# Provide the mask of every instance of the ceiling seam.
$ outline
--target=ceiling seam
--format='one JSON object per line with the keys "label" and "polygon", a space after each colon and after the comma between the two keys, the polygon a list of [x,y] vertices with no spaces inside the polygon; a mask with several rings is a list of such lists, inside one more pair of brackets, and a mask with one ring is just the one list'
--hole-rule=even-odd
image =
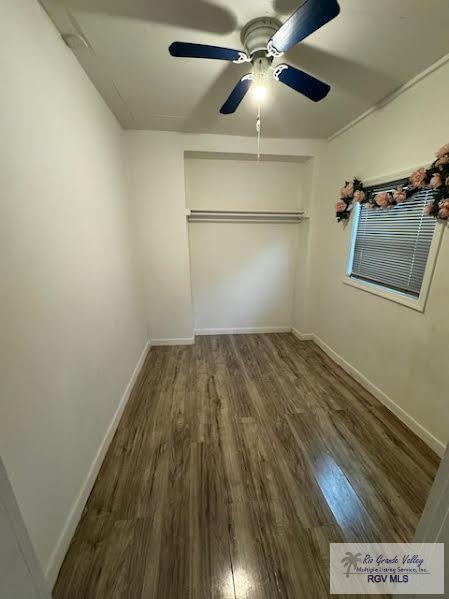
{"label": "ceiling seam", "polygon": [[417,75],[391,93],[386,96],[379,102],[375,104],[349,123],[327,138],[327,143],[332,141],[346,132],[351,129],[366,118],[381,108],[383,108],[405,92],[413,87],[428,76],[446,64],[449,60],[449,52]]}

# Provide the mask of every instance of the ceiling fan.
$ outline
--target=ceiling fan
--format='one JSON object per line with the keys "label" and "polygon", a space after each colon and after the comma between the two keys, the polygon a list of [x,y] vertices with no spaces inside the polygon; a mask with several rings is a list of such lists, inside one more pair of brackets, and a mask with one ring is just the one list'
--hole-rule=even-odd
{"label": "ceiling fan", "polygon": [[246,51],[193,43],[175,42],[170,45],[169,51],[172,56],[180,57],[203,58],[230,61],[238,64],[247,62],[252,64],[252,72],[245,75],[240,79],[221,108],[219,113],[226,114],[234,113],[253,83],[255,84],[255,96],[260,100],[265,95],[266,89],[264,85],[270,71],[274,79],[286,85],[316,102],[325,98],[330,90],[330,86],[307,73],[284,63],[272,67],[272,62],[314,32],[336,17],[341,12],[337,0],[306,0],[283,25],[275,18],[261,17],[250,21],[242,30],[241,38]]}

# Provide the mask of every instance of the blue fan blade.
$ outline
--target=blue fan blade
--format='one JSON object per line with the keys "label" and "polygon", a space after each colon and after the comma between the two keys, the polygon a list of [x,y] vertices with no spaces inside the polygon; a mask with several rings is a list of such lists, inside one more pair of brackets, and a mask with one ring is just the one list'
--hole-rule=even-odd
{"label": "blue fan blade", "polygon": [[327,84],[322,82],[310,75],[289,65],[284,65],[287,67],[280,72],[278,78],[281,82],[307,97],[315,102],[319,101],[326,97],[330,90],[330,86]]}
{"label": "blue fan blade", "polygon": [[275,34],[272,39],[272,44],[278,52],[285,52],[333,19],[340,13],[340,8],[337,0],[305,0],[304,4],[300,6],[297,10],[280,28]]}
{"label": "blue fan blade", "polygon": [[172,56],[179,57],[203,58],[220,60],[231,61],[238,60],[242,51],[232,49],[206,45],[192,43],[174,42],[169,46],[169,51]]}
{"label": "blue fan blade", "polygon": [[225,114],[230,114],[235,112],[238,107],[251,86],[252,80],[250,79],[245,79],[246,76],[243,76],[237,84],[220,110],[220,113]]}

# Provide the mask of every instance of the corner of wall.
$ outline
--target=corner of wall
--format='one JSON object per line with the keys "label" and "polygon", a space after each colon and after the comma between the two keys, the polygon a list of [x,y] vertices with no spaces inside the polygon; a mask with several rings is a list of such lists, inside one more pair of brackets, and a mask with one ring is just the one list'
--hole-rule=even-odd
{"label": "corner of wall", "polygon": [[315,314],[314,308],[315,296],[315,286],[313,264],[314,266],[314,246],[318,227],[317,223],[319,216],[318,188],[320,164],[323,158],[323,153],[328,142],[324,141],[316,155],[311,158],[308,167],[308,193],[309,197],[306,213],[309,219],[304,223],[305,233],[305,242],[303,248],[306,257],[302,279],[302,283],[304,292],[303,303],[300,311],[295,313],[294,327],[303,333],[309,334],[316,329],[314,320]]}
{"label": "corner of wall", "polygon": [[150,324],[147,316],[145,307],[146,303],[146,295],[143,274],[143,266],[139,249],[137,238],[135,234],[135,221],[134,223],[135,214],[133,208],[133,197],[135,192],[127,148],[127,138],[125,130],[121,129],[120,147],[125,178],[128,214],[129,244],[130,242],[132,265],[138,291],[139,313],[141,316],[141,320],[144,325],[146,337],[150,339]]}
{"label": "corner of wall", "polygon": [[135,384],[143,367],[147,355],[150,349],[150,342],[147,341],[143,349],[124,391],[117,408],[111,420],[104,436],[90,466],[85,479],[73,503],[66,521],[45,569],[45,576],[52,588],[55,584],[63,561],[83,512],[85,506],[96,480],[109,447],[120,422],[120,420]]}

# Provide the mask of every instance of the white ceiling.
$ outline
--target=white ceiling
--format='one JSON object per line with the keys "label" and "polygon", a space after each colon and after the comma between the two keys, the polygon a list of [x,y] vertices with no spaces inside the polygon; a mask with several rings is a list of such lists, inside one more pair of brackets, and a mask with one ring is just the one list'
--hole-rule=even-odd
{"label": "white ceiling", "polygon": [[[77,57],[125,129],[145,129],[241,135],[255,135],[255,106],[249,94],[234,115],[220,116],[219,109],[238,79],[248,70],[248,66],[207,60],[173,58],[167,53],[171,41],[186,41],[241,48],[240,31],[247,22],[255,17],[270,15],[285,20],[297,7],[301,0],[41,0],[60,32],[81,32],[91,47],[74,50]],[[290,51],[281,60],[308,71],[333,86],[329,96],[318,105],[278,83],[272,82],[268,99],[262,110],[263,135],[267,137],[296,138],[326,138],[440,58],[449,52],[449,0],[339,0],[342,14]]]}

